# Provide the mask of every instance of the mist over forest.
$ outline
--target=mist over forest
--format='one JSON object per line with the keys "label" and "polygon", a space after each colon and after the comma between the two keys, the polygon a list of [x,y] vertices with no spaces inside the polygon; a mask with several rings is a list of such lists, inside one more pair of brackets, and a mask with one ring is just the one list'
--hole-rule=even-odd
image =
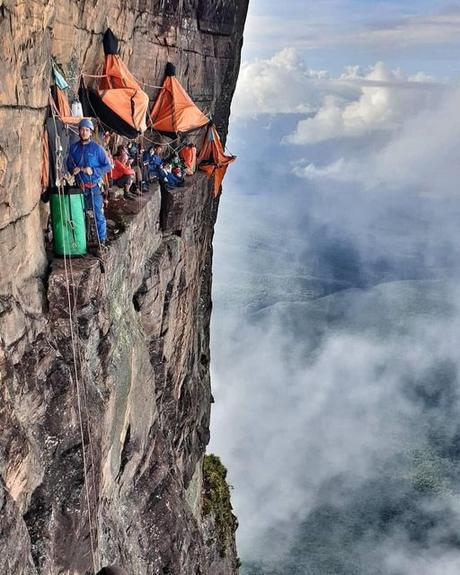
{"label": "mist over forest", "polygon": [[[433,79],[396,72],[381,63],[365,71],[348,70],[352,83],[309,71],[293,51],[243,67],[228,148],[239,155],[239,166],[226,180],[215,237],[212,345],[214,396],[212,447],[228,465],[236,514],[239,519],[238,542],[244,575],[451,575],[460,569],[460,465],[460,418],[458,333],[460,328],[459,249],[458,163],[453,159],[460,143],[459,120],[453,112],[460,105],[458,90],[437,84]],[[266,90],[265,113],[250,116],[250,80]],[[302,77],[288,94],[271,97],[273,91],[299,72]],[[271,102],[285,102],[278,110]]]}

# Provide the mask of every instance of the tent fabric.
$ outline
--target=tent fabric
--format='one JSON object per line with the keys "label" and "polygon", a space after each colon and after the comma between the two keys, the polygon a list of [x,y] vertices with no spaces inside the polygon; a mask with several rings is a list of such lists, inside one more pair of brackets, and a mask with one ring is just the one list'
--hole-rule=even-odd
{"label": "tent fabric", "polygon": [[119,53],[119,42],[117,38],[109,27],[104,34],[103,39],[104,55],[114,54],[115,55]]}
{"label": "tent fabric", "polygon": [[235,156],[225,154],[219,135],[214,125],[210,125],[207,132],[203,145],[197,160],[200,170],[204,171],[210,179],[214,175],[213,197],[217,197],[220,192],[222,182],[229,164],[236,160]]}
{"label": "tent fabric", "polygon": [[59,115],[62,121],[67,124],[73,124],[75,125],[79,123],[82,117],[78,117],[72,116],[71,109],[68,100],[67,93],[61,89],[56,85],[53,90],[53,95]]}
{"label": "tent fabric", "polygon": [[107,29],[103,39],[105,55],[104,68],[96,90],[87,87],[83,81],[80,86],[79,96],[85,114],[97,117],[106,128],[130,139],[135,138],[147,129],[146,120],[149,104],[149,97],[141,88],[139,84],[118,55],[118,40],[111,30]]}
{"label": "tent fabric", "polygon": [[59,175],[57,172],[57,165],[60,164],[63,166],[71,144],[79,139],[78,135],[73,131],[69,130],[65,123],[58,118],[48,117],[46,121],[46,128],[48,144],[48,156],[49,160],[48,169],[48,191],[52,191],[56,189],[59,184]]}
{"label": "tent fabric", "polygon": [[185,164],[186,170],[186,175],[193,175],[196,169],[197,155],[196,147],[193,145],[185,145],[179,152],[179,156]]}
{"label": "tent fabric", "polygon": [[149,100],[148,96],[141,88],[126,66],[118,55],[108,54],[105,58],[105,62],[103,72],[103,78],[99,81],[98,90],[98,94],[106,105],[113,110],[126,122],[131,125],[139,132],[143,132],[147,129],[146,120],[149,104]]}
{"label": "tent fabric", "polygon": [[62,90],[70,89],[69,88],[69,86],[60,70],[58,69],[57,65],[53,63],[52,66],[53,76],[55,84]]}
{"label": "tent fabric", "polygon": [[152,108],[150,115],[151,124],[153,129],[166,134],[172,134],[185,133],[204,126],[208,124],[209,120],[205,114],[198,108],[177,79],[173,73],[173,66],[167,68],[167,74],[163,83],[162,88]]}
{"label": "tent fabric", "polygon": [[83,81],[80,86],[79,94],[79,98],[82,105],[85,116],[98,118],[105,130],[113,131],[120,135],[130,139],[134,139],[138,137],[139,133],[137,129],[127,122],[122,119],[111,107],[107,106],[95,90],[87,88]]}
{"label": "tent fabric", "polygon": [[175,65],[170,62],[167,62],[165,69],[165,76],[175,76],[176,74],[176,69]]}

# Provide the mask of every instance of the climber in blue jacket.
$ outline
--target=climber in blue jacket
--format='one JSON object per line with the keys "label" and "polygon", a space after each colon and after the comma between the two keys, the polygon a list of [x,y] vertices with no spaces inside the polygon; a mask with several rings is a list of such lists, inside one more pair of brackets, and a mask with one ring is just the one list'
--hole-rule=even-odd
{"label": "climber in blue jacket", "polygon": [[160,155],[161,151],[161,146],[156,145],[149,148],[144,154],[143,159],[144,165],[146,165],[148,172],[148,179],[150,180],[153,178],[160,178],[160,171],[163,161]]}
{"label": "climber in blue jacket", "polygon": [[108,157],[103,147],[91,140],[92,134],[94,130],[94,125],[90,119],[84,118],[79,122],[79,141],[71,145],[67,159],[67,168],[71,174],[75,176],[76,183],[82,188],[84,194],[86,210],[92,210],[94,214],[99,242],[104,245],[107,236],[106,227],[106,221],[103,208],[102,183],[102,179],[105,174],[111,171],[112,167]]}

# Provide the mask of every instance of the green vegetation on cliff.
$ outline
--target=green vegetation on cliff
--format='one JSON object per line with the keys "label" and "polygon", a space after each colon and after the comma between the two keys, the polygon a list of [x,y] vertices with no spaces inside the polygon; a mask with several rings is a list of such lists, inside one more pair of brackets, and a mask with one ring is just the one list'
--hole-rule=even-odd
{"label": "green vegetation on cliff", "polygon": [[227,472],[219,457],[209,454],[204,457],[203,468],[203,473],[204,477],[203,482],[204,487],[203,512],[205,516],[210,515],[214,519],[219,539],[218,542],[218,548],[222,557],[225,556],[227,546],[233,539],[233,535],[238,525],[237,520],[232,511],[230,488],[226,480]]}

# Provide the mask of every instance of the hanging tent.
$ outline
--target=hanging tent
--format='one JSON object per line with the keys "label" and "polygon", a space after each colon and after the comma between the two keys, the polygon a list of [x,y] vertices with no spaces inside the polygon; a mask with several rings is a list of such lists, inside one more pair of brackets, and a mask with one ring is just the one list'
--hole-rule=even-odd
{"label": "hanging tent", "polygon": [[166,67],[166,76],[159,94],[154,104],[150,114],[151,125],[154,130],[169,136],[173,137],[179,133],[185,133],[204,126],[208,124],[209,120],[205,114],[198,108],[177,79],[175,75],[175,67],[169,62]]}
{"label": "hanging tent", "polygon": [[200,169],[207,174],[210,179],[214,174],[214,181],[213,196],[216,197],[219,195],[221,185],[229,164],[236,160],[236,156],[226,155],[215,126],[212,123],[208,128],[203,145],[197,160]]}
{"label": "hanging tent", "polygon": [[54,83],[51,87],[51,91],[55,106],[61,120],[66,124],[78,124],[81,118],[73,115],[69,104],[68,95],[69,86],[62,72],[56,63],[53,60],[52,65],[52,71]]}
{"label": "hanging tent", "polygon": [[146,119],[149,104],[148,95],[143,91],[118,54],[118,40],[109,28],[104,35],[103,41],[105,56],[104,68],[96,90],[89,88],[82,82],[80,88],[80,98],[86,116],[96,116],[101,121],[104,127],[130,139],[136,138],[140,134],[146,130]]}
{"label": "hanging tent", "polygon": [[47,194],[56,192],[61,183],[58,173],[58,165],[63,166],[71,144],[78,140],[78,131],[76,125],[80,122],[81,117],[73,116],[68,100],[67,91],[69,87],[60,71],[53,65],[54,84],[50,88],[50,112],[45,122],[42,140],[42,167],[41,182],[42,190],[47,190]]}
{"label": "hanging tent", "polygon": [[64,124],[71,124],[76,125],[81,121],[82,117],[72,115],[71,107],[70,107],[67,94],[65,90],[62,90],[56,83],[51,89],[53,99],[56,105],[56,108],[60,118]]}
{"label": "hanging tent", "polygon": [[48,153],[49,167],[48,171],[49,187],[49,191],[58,188],[60,184],[57,166],[62,166],[63,171],[65,171],[64,164],[69,151],[70,146],[79,139],[77,130],[70,130],[67,124],[63,122],[60,118],[51,116],[47,118],[45,126],[48,137]]}

